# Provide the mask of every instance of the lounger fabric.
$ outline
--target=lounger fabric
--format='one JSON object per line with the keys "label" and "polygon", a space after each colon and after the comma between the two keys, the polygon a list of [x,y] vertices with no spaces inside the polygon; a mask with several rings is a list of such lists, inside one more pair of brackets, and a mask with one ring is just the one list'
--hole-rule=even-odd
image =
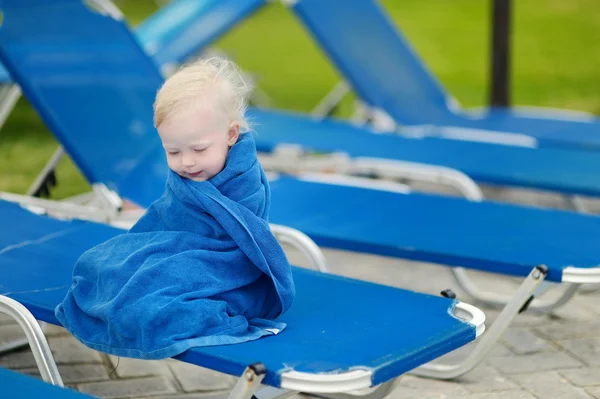
{"label": "lounger fabric", "polygon": [[552,148],[538,149],[432,138],[418,139],[404,138],[394,134],[374,134],[362,129],[335,120],[312,121],[301,114],[251,109],[248,116],[257,123],[257,148],[261,151],[271,151],[280,145],[289,144],[303,147],[307,151],[314,151],[323,153],[340,152],[353,157],[367,157],[419,163],[447,167],[461,171],[476,181],[484,183],[542,189],[560,192],[596,196],[600,196],[600,157],[596,152]]}
{"label": "lounger fabric", "polygon": [[[523,134],[537,138],[539,147],[556,147],[600,150],[600,119],[591,117],[575,120],[537,117],[530,112],[498,108],[491,108],[479,113],[468,114],[459,110],[456,102],[446,93],[441,85],[423,63],[378,2],[374,0],[355,0],[351,4],[342,0],[300,0],[292,3],[293,10],[345,79],[349,81],[359,97],[371,106],[384,110],[402,125],[423,125],[448,126]],[[434,129],[430,134],[436,134]]]}
{"label": "lounger fabric", "polygon": [[[245,367],[256,362],[263,362],[267,369],[265,383],[279,387],[281,373],[292,370],[318,374],[344,372],[351,369],[362,368],[373,371],[373,384],[384,382],[474,340],[475,336],[474,326],[449,315],[457,301],[293,267],[293,272],[297,293],[293,306],[280,320],[288,325],[280,334],[242,344],[197,348],[185,352],[179,359],[233,375],[240,375]],[[0,294],[9,296],[25,305],[38,319],[55,324],[54,309],[64,297],[72,279],[72,267],[82,252],[124,231],[109,226],[81,221],[64,221],[34,214],[13,203],[0,202],[0,218],[9,228],[0,228]]]}
{"label": "lounger fabric", "polygon": [[547,279],[558,282],[562,281],[562,272],[565,267],[591,268],[600,267],[600,217],[575,213],[489,202],[474,203],[457,198],[447,198],[433,195],[405,194],[300,180],[282,176],[271,183],[273,202],[271,213],[272,220],[280,224],[292,227],[308,234],[318,245],[456,266],[460,266],[525,277],[536,265],[547,265],[550,269]]}

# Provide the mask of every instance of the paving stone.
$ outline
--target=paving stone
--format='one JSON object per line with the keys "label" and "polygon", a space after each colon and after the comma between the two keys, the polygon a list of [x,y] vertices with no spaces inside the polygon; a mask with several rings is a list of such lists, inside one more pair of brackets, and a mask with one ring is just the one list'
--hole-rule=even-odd
{"label": "paving stone", "polygon": [[510,380],[503,376],[491,367],[481,364],[464,376],[460,377],[459,381],[465,389],[473,393],[484,392],[491,392],[517,389],[520,387]]}
{"label": "paving stone", "polygon": [[448,396],[426,397],[422,397],[425,399],[538,399],[526,391],[522,390],[511,390],[509,391],[495,392],[491,392],[474,394],[466,396]]}
{"label": "paving stone", "polygon": [[29,349],[24,349],[17,351],[8,353],[4,355],[0,356],[0,366],[11,369],[37,368],[35,360],[32,353]]}
{"label": "paving stone", "polygon": [[504,357],[509,356],[513,354],[503,343],[499,342],[495,344],[495,345],[486,356],[486,358],[495,357]]}
{"label": "paving stone", "polygon": [[583,369],[559,370],[559,373],[573,384],[577,386],[585,387],[588,386],[600,386],[600,368],[585,368]]}
{"label": "paving stone", "polygon": [[122,378],[142,377],[156,375],[167,375],[171,373],[165,361],[145,360],[122,357],[109,356],[109,359],[112,366],[111,369],[117,375]]}
{"label": "paving stone", "polygon": [[529,373],[537,371],[562,369],[582,367],[582,363],[565,353],[556,351],[550,352],[541,352],[529,355],[514,356],[506,357],[495,357],[486,359],[486,362],[502,373],[510,374]]}
{"label": "paving stone", "polygon": [[63,335],[70,336],[72,335],[64,328],[63,327],[51,324],[46,324],[44,328],[44,333],[47,338],[51,337],[59,336]]}
{"label": "paving stone", "polygon": [[0,311],[0,325],[7,324],[15,324],[14,318],[4,313],[1,313]]}
{"label": "paving stone", "polygon": [[28,368],[26,369],[22,369],[18,370],[18,372],[23,373],[36,378],[41,379],[41,374],[38,368]]}
{"label": "paving stone", "polygon": [[564,306],[558,309],[553,311],[551,316],[555,319],[560,321],[574,323],[578,323],[598,320],[598,313],[594,312],[590,307],[591,304],[588,298],[586,298],[580,295],[571,299],[568,307]]}
{"label": "paving stone", "polygon": [[[460,363],[466,358],[467,358],[476,346],[477,342],[475,341],[461,347],[435,360],[437,362],[445,364],[453,364]],[[510,351],[503,343],[498,342],[490,351],[485,358],[498,357],[515,356],[514,352]]]}
{"label": "paving stone", "polygon": [[[0,324],[0,352],[6,348],[13,348],[28,347],[26,337],[20,325],[13,323],[6,324]],[[44,334],[47,338],[59,335],[64,335],[66,330],[60,327],[45,324],[43,330]],[[17,342],[17,346],[13,345]]]}
{"label": "paving stone", "polygon": [[49,343],[56,362],[60,364],[89,363],[101,363],[102,359],[99,353],[87,347],[71,336],[65,337],[49,338]]}
{"label": "paving stone", "polygon": [[[220,392],[195,393],[189,393],[169,395],[164,395],[160,396],[160,399],[227,399],[229,394],[228,391]],[[158,399],[154,396],[153,397],[139,398],[142,399]]]}
{"label": "paving stone", "polygon": [[24,333],[21,327],[17,324],[2,324],[0,327],[0,351],[7,349],[22,348],[28,347],[27,341]]}
{"label": "paving stone", "polygon": [[546,325],[533,327],[535,330],[541,334],[541,335],[554,340],[570,339],[599,336],[600,328],[600,322],[561,323],[555,323],[557,322]]}
{"label": "paving stone", "polygon": [[[79,364],[77,365],[59,365],[59,371],[64,383],[74,385],[80,383],[92,382],[109,380],[108,373],[103,365],[97,364]],[[40,376],[38,368],[30,369],[21,370],[30,375],[38,377]]]}
{"label": "paving stone", "polygon": [[390,394],[385,398],[394,399],[421,399],[425,397],[441,397],[465,395],[469,393],[462,385],[460,382],[435,380],[416,377],[408,375],[401,378]]}
{"label": "paving stone", "polygon": [[552,372],[546,372],[518,375],[512,377],[516,382],[540,399],[591,399],[584,389],[573,385],[567,379],[562,377],[559,373],[551,371]]}
{"label": "paving stone", "polygon": [[211,370],[186,363],[177,361],[173,361],[168,363],[175,377],[179,382],[185,392],[226,390],[231,388],[236,383],[236,379],[231,376]]}
{"label": "paving stone", "polygon": [[63,379],[66,384],[75,384],[87,382],[102,381],[109,379],[108,373],[105,367],[99,364],[81,364],[79,365],[63,365],[59,366],[59,370]]}
{"label": "paving stone", "polygon": [[502,337],[502,339],[511,349],[514,353],[521,355],[554,350],[554,348],[549,343],[535,335],[530,329],[521,327],[522,328],[510,328],[505,331]]}
{"label": "paving stone", "polygon": [[[544,325],[548,323],[548,315],[532,312],[528,311],[517,315],[516,316],[509,326],[514,328],[521,327],[527,327],[539,325]],[[499,309],[491,309],[484,306],[479,305],[486,315],[486,326],[491,326],[494,322],[499,314],[501,310]],[[470,300],[464,299],[468,302]]]}
{"label": "paving stone", "polygon": [[591,366],[600,366],[600,337],[593,337],[589,338],[582,338],[558,341],[559,344],[567,350]]}
{"label": "paving stone", "polygon": [[586,390],[593,398],[600,399],[600,387],[588,387],[590,388],[586,388]]}
{"label": "paving stone", "polygon": [[78,385],[79,391],[95,396],[108,399],[115,398],[133,398],[141,396],[153,396],[164,395],[177,392],[170,379],[163,377],[152,377],[150,378],[119,380],[112,380],[101,382],[82,384]]}

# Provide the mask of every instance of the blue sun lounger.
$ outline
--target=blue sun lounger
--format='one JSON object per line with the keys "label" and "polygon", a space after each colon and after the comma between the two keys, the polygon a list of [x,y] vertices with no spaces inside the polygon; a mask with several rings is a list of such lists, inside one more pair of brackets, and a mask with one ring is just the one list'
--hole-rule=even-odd
{"label": "blue sun lounger", "polygon": [[[554,191],[563,194],[600,196],[600,158],[595,152],[554,148],[543,148],[539,149],[433,138],[413,139],[385,133],[375,134],[362,128],[328,118],[317,122],[301,114],[252,108],[249,112],[250,119],[257,122],[257,146],[260,151],[273,152],[286,145],[300,147],[305,153],[342,153],[357,161],[365,160],[366,169],[394,175],[395,169],[398,177],[406,172],[401,164],[408,163],[418,172],[419,164],[439,167],[443,175],[445,169],[456,170],[479,183]],[[475,183],[463,184],[464,176],[451,183],[465,193],[473,193],[472,198],[483,197]],[[444,175],[447,181],[455,180],[451,172]],[[464,186],[476,186],[471,190]]]}
{"label": "blue sun lounger", "polygon": [[[295,267],[293,271],[296,288],[296,298],[290,310],[279,319],[288,324],[285,333],[241,344],[192,348],[176,359],[221,372],[242,377],[230,397],[238,399],[250,399],[261,383],[282,389],[269,397],[279,397],[290,391],[321,393],[343,392],[376,387],[379,397],[387,393],[394,378],[471,342],[483,331],[483,313],[476,308],[449,298],[433,296]],[[9,313],[18,320],[32,339],[32,346],[42,375],[51,382],[61,384],[60,377],[38,325],[33,318],[57,325],[54,309],[64,297],[72,281],[72,266],[84,251],[124,231],[107,225],[77,220],[59,220],[33,213],[14,203],[0,201],[0,220],[4,220],[0,232],[0,310]]]}
{"label": "blue sun lounger", "polygon": [[545,112],[522,108],[490,108],[473,112],[463,111],[430,72],[405,38],[375,0],[358,0],[350,2],[342,0],[296,0],[286,1],[304,26],[359,97],[369,108],[385,112],[400,126],[421,127],[418,134],[477,140],[485,140],[531,146],[588,149],[600,150],[600,119],[587,115],[549,110]]}
{"label": "blue sun lounger", "polygon": [[[152,105],[156,91],[163,81],[160,73],[135,41],[122,21],[90,12],[76,0],[65,0],[37,14],[37,7],[5,9],[5,22],[0,32],[0,57],[18,80],[28,98],[95,190],[94,207],[76,210],[79,217],[93,217],[101,208],[106,221],[117,215],[120,200],[124,198],[145,207],[161,195],[168,170],[160,141],[152,124]],[[358,187],[348,187],[348,206],[354,207],[351,213],[322,211],[336,217],[327,223],[334,225],[362,225],[365,236],[340,236],[339,240],[320,237],[318,229],[331,226],[314,226],[315,231],[305,222],[323,217],[314,209],[302,207],[290,208],[285,201],[273,202],[275,224],[285,221],[325,245],[417,259],[455,266],[466,266],[519,276],[530,275],[538,264],[549,265],[551,281],[570,283],[598,282],[600,256],[594,242],[597,238],[598,217],[490,203],[474,203],[447,198],[404,194],[405,207],[397,207],[394,198],[381,202],[382,206],[372,207],[385,192]],[[304,144],[309,150],[321,135],[336,134],[340,141],[332,140],[324,150],[339,149],[338,145],[349,145],[351,156],[369,155],[370,145],[361,135],[371,135],[390,156],[403,145],[409,146],[405,156],[429,154],[417,146],[426,140],[403,139],[392,135],[374,135],[338,122],[329,121],[317,122],[295,116],[252,109],[251,114],[258,126],[257,145],[267,150],[277,143],[277,132],[295,135],[299,141],[304,134]],[[46,48],[45,62],[31,62],[28,55],[41,51],[34,39],[27,40],[27,44],[18,44],[28,33],[19,29],[17,37],[11,28],[11,14],[23,12],[31,19],[30,32],[33,36],[43,28],[43,36],[60,42],[61,55],[72,51],[73,57],[51,57],[53,49]],[[308,181],[285,179],[274,184],[274,197],[289,190],[297,198],[311,202],[308,192],[323,203],[323,207],[342,205],[331,203],[329,191],[333,185],[321,182],[315,191],[300,188]],[[536,174],[544,153],[567,154],[568,150],[514,148],[523,152],[522,162],[530,155],[529,175],[509,172],[482,162],[502,182],[521,179],[522,184]],[[513,253],[483,252],[462,227],[468,225],[480,237],[488,237],[490,245],[512,249],[515,233],[532,230],[528,220],[537,220],[541,230],[521,237],[522,246]],[[375,220],[386,220],[391,214],[409,218],[413,215],[423,215],[423,219],[412,225],[398,223],[386,227],[386,238],[370,232],[384,227]],[[569,179],[577,174],[566,170],[554,168],[556,180],[573,191],[583,190]],[[453,252],[447,254],[442,238],[428,233],[443,228],[462,245],[455,244]],[[598,165],[598,158],[584,152],[569,158],[571,165]],[[50,16],[56,21],[64,17],[67,11],[78,18],[45,28],[38,21]],[[456,219],[437,219],[428,217],[434,210],[444,210],[453,207]],[[489,146],[497,157],[503,146],[477,143],[455,142],[455,146]],[[478,164],[459,151],[454,161],[475,168]],[[90,47],[82,44],[90,39],[105,41],[103,46],[99,41],[84,58],[80,49]],[[441,149],[429,155],[447,163],[451,156]],[[597,192],[598,179],[588,174],[587,182]],[[423,234],[419,242],[401,241],[418,233]],[[577,286],[573,286],[557,304],[573,295]],[[285,219],[285,212],[298,215],[296,220]],[[543,162],[544,167],[554,167],[550,157]],[[546,310],[556,305],[539,304]],[[378,237],[380,242],[370,242],[371,237]],[[94,106],[80,106],[93,100]],[[70,211],[75,212],[75,205],[68,204]],[[89,62],[94,58],[102,62]],[[111,190],[119,196],[108,194]]]}

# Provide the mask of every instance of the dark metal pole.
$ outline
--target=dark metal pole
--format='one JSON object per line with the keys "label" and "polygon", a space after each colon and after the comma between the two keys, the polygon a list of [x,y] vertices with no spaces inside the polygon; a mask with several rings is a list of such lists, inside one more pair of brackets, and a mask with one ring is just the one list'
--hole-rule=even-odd
{"label": "dark metal pole", "polygon": [[492,0],[493,5],[492,10],[492,35],[491,68],[491,77],[490,106],[500,106],[505,107],[510,104],[510,39],[511,25],[510,27],[511,0]]}

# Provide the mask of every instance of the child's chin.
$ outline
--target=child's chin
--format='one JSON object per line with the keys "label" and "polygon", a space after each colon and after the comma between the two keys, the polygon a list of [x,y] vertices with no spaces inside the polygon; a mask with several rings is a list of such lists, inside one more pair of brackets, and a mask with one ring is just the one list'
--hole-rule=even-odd
{"label": "child's chin", "polygon": [[187,178],[193,181],[198,182],[202,182],[208,180],[213,177],[212,175],[205,173],[200,174],[202,175],[196,176],[188,176]]}
{"label": "child's chin", "polygon": [[194,177],[181,173],[176,172],[180,177],[191,180],[196,182],[200,182],[208,180],[212,176],[207,176],[207,175],[203,173],[202,175]]}

